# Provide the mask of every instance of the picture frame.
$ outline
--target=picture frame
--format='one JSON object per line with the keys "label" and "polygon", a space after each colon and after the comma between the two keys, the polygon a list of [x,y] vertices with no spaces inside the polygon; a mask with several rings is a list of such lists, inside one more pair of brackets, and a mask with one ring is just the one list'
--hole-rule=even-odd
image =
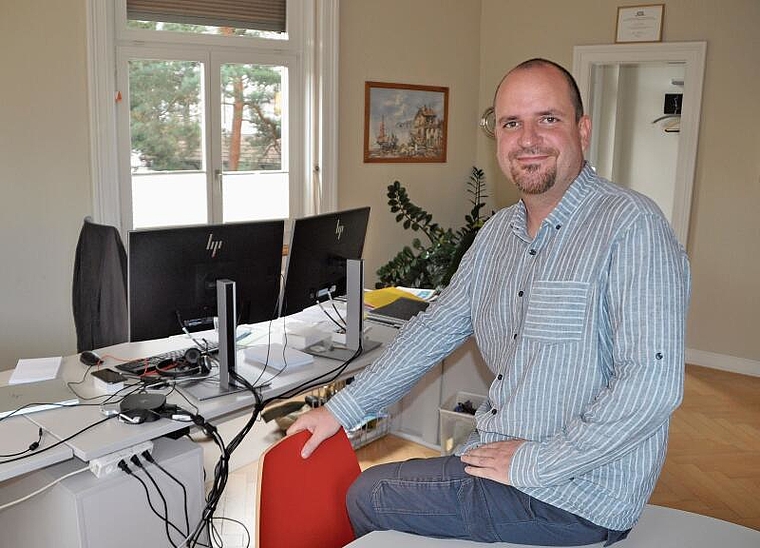
{"label": "picture frame", "polygon": [[445,163],[447,158],[447,136],[449,87],[366,81],[365,86],[364,152],[364,163]]}
{"label": "picture frame", "polygon": [[664,4],[650,4],[646,5],[626,6],[618,7],[618,11],[616,29],[616,43],[647,42],[660,42],[662,39],[662,24],[664,12]]}

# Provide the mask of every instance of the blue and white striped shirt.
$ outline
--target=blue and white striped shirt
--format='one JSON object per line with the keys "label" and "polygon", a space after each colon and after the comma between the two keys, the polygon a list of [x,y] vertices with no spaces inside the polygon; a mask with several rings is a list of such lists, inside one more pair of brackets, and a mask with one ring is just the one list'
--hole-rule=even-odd
{"label": "blue and white striped shirt", "polygon": [[476,413],[476,430],[458,454],[479,444],[512,439],[527,440],[513,456],[508,483],[529,495],[615,531],[633,527],[653,489],[665,457],[670,416],[683,397],[685,321],[690,289],[689,260],[659,209],[650,199],[599,178],[587,164],[533,238],[528,235],[523,202],[499,211],[485,224],[438,303],[408,323],[377,361],[328,402],[328,407],[344,426],[354,426],[366,415],[399,400],[425,372],[474,334],[482,356],[495,376],[486,400]]}

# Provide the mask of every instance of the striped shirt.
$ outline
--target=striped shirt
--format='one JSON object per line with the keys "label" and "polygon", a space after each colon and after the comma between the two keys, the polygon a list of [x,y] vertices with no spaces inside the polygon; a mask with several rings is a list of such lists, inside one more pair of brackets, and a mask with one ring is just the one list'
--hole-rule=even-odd
{"label": "striped shirt", "polygon": [[513,439],[525,440],[511,462],[508,483],[529,495],[615,531],[633,527],[653,489],[665,457],[670,416],[683,397],[685,320],[690,290],[689,260],[660,210],[649,198],[599,178],[587,164],[552,212],[545,218],[534,239],[528,236],[524,203],[520,202],[498,212],[483,226],[452,280],[435,305],[409,322],[377,361],[328,402],[328,408],[345,427],[354,426],[367,414],[384,408],[401,398],[421,376],[473,334],[484,360],[495,376],[486,400],[476,413],[476,429],[457,454],[480,444]]}

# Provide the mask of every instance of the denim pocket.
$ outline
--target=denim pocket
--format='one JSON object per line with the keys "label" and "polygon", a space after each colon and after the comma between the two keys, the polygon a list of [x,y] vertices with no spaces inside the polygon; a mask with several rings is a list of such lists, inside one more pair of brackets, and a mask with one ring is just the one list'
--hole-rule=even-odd
{"label": "denim pocket", "polygon": [[557,343],[577,341],[581,340],[583,333],[587,311],[587,304],[590,288],[590,284],[586,282],[570,281],[545,281],[535,281],[532,287],[524,324],[524,336],[529,339],[550,343]]}

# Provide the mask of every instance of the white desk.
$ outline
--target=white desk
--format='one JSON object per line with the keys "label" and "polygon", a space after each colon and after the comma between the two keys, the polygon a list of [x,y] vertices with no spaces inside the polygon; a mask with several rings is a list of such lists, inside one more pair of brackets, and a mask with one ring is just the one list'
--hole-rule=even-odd
{"label": "white desk", "polygon": [[[62,451],[40,456],[50,457],[54,455],[56,460],[36,459],[23,459],[13,466],[0,464],[0,480],[31,471],[70,458],[72,454],[85,462],[185,428],[189,423],[164,419],[139,425],[125,424],[112,418],[66,441],[67,448],[61,446]],[[86,427],[104,419],[97,404],[103,399],[88,401],[94,405],[66,407],[33,413],[19,418],[33,425],[39,425],[58,439],[66,439]],[[176,349],[189,347],[193,344],[186,337],[173,337],[163,340],[121,344],[97,350],[105,360],[104,367],[115,366],[120,362],[106,355],[126,360],[149,356]],[[262,390],[262,397],[266,399],[284,394],[305,382],[340,366],[339,361],[316,357],[313,364],[279,376],[272,380],[271,385]],[[254,395],[244,391],[196,403],[199,413],[208,421],[247,413],[255,402]],[[65,381],[76,382],[81,380],[87,369],[75,355],[63,358],[61,373]],[[377,349],[362,355],[347,367],[341,377],[346,377],[367,366],[383,350]],[[396,335],[397,329],[376,324],[372,330],[372,338],[388,343]],[[83,383],[73,386],[80,397],[87,398],[100,395],[88,374]],[[17,439],[9,433],[17,421],[1,421],[0,426],[0,438]],[[167,400],[186,409],[193,410],[187,401],[178,394],[171,394]],[[36,439],[37,426],[31,426],[34,435],[24,434],[23,438]],[[240,369],[245,370],[240,351]],[[321,378],[322,385],[329,382],[330,378]],[[265,373],[261,380],[266,380],[272,375]]]}
{"label": "white desk", "polygon": [[[85,367],[76,355],[63,358],[60,375],[68,382],[83,382],[73,386],[83,405],[48,410],[0,421],[0,440],[10,440],[14,443],[0,443],[0,452],[10,453],[21,450],[37,439],[38,427],[42,426],[46,432],[41,448],[64,439],[64,444],[17,461],[0,464],[0,503],[15,501],[71,468],[82,469],[89,460],[154,439],[159,451],[153,455],[161,462],[174,457],[185,476],[184,482],[193,496],[191,518],[195,524],[201,513],[203,497],[202,458],[178,446],[191,443],[183,439],[172,442],[158,438],[193,424],[165,419],[138,425],[121,423],[115,418],[104,420],[99,404],[105,398],[85,399],[100,395]],[[102,524],[109,522],[113,512],[132,515],[134,521],[126,521],[119,533],[119,548],[136,545],[155,546],[164,545],[165,535],[162,523],[148,514],[144,496],[139,487],[123,473],[97,479],[86,471],[0,514],[4,540],[19,540],[14,545],[35,547],[51,546],[54,539],[68,539],[62,545],[80,546],[87,539],[99,547],[112,531]],[[183,337],[174,337],[165,340],[122,344],[98,350],[107,367],[112,367],[124,360],[134,359],[192,346],[191,341]],[[279,375],[260,392],[264,400],[282,395],[325,373],[340,367],[342,362],[316,357],[313,364]],[[246,390],[196,403],[199,414],[209,421],[249,413],[256,398]],[[342,372],[341,378],[347,377],[369,364],[382,350],[378,349],[360,356]],[[39,514],[61,516],[55,523],[54,533],[38,534],[36,521]],[[373,339],[389,342],[396,334],[396,329],[376,325],[372,331]],[[166,493],[175,493],[167,500],[174,513],[183,506],[175,485],[165,482]],[[193,407],[179,394],[168,395],[168,401],[191,411]],[[139,522],[142,542],[129,534],[129,529]],[[244,361],[239,351],[238,370],[247,378]],[[320,378],[315,387],[332,381],[329,376]],[[178,452],[175,456],[160,454],[162,449]],[[96,425],[69,439],[73,435],[90,425]],[[180,522],[181,515],[173,515],[173,521]],[[272,375],[266,372],[262,378],[264,382]]]}
{"label": "white desk", "polygon": [[[647,505],[639,522],[626,539],[613,546],[623,548],[758,548],[760,544],[760,532],[752,529],[713,518],[670,508]],[[511,543],[496,543],[490,544],[454,539],[437,539],[412,535],[395,531],[376,531],[354,541],[345,548],[386,548],[390,546],[401,546],[409,548],[516,548],[525,546]],[[590,546],[601,547],[603,543]]]}
{"label": "white desk", "polygon": [[[73,455],[73,450],[64,443],[52,448],[60,440],[48,432],[45,432],[38,448],[33,452],[27,453],[21,458],[0,458],[0,461],[8,461],[0,463],[0,482],[15,477],[70,459]],[[21,451],[38,439],[38,425],[31,421],[28,416],[15,416],[4,419],[0,424],[0,454],[9,454]]]}

